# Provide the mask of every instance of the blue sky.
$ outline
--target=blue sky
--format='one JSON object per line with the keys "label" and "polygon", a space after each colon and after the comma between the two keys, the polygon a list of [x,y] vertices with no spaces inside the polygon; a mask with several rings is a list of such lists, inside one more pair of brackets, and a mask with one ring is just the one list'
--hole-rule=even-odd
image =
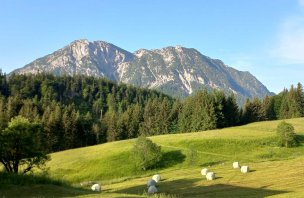
{"label": "blue sky", "polygon": [[131,52],[141,48],[153,49],[171,46],[180,45],[191,48],[195,48],[205,55],[215,58],[220,59],[230,66],[243,71],[249,71],[265,84],[270,91],[279,92],[285,87],[289,88],[291,84],[304,83],[304,0],[168,0],[153,0],[149,1],[139,0],[52,0],[0,0],[0,68],[7,73],[28,63],[40,57],[51,53],[77,39],[86,38],[90,40],[104,40]]}

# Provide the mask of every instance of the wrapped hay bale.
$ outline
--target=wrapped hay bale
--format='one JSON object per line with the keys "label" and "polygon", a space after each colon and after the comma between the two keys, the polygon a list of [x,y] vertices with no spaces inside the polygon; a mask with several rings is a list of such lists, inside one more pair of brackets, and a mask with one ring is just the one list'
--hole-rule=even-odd
{"label": "wrapped hay bale", "polygon": [[158,192],[157,188],[154,186],[150,186],[148,189],[148,194],[153,194]]}
{"label": "wrapped hay bale", "polygon": [[236,169],[240,168],[240,166],[239,162],[233,162],[233,168]]}
{"label": "wrapped hay bale", "polygon": [[204,176],[206,176],[209,171],[207,168],[204,168],[201,170],[201,174]]}
{"label": "wrapped hay bale", "polygon": [[156,186],[156,181],[152,179],[147,182],[147,187]]}
{"label": "wrapped hay bale", "polygon": [[206,179],[209,180],[214,180],[215,178],[215,173],[213,172],[208,172],[206,175]]}
{"label": "wrapped hay bale", "polygon": [[92,185],[91,189],[93,190],[91,191],[100,192],[101,190],[101,186],[98,184],[94,184],[95,185]]}
{"label": "wrapped hay bale", "polygon": [[250,172],[249,166],[243,166],[242,165],[241,170],[242,173],[246,173]]}
{"label": "wrapped hay bale", "polygon": [[161,176],[158,174],[155,175],[151,178],[157,183],[161,180]]}

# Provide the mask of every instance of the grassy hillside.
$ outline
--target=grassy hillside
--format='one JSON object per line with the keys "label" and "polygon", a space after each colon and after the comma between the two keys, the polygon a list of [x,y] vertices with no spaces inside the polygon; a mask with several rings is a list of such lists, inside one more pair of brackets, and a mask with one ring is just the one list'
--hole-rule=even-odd
{"label": "grassy hillside", "polygon": [[[52,154],[52,159],[48,164],[50,177],[56,180],[62,180],[73,185],[73,189],[69,188],[62,196],[75,196],[90,197],[94,196],[111,197],[144,197],[146,181],[155,173],[159,173],[163,176],[163,180],[159,185],[159,192],[184,197],[208,197],[263,197],[267,196],[282,197],[304,197],[304,147],[303,143],[304,131],[304,118],[285,120],[293,125],[302,142],[298,148],[278,148],[274,137],[279,121],[261,122],[238,127],[194,133],[155,136],[150,138],[162,147],[163,159],[159,166],[156,170],[144,172],[136,171],[129,154],[135,140],[127,140],[78,149],[69,150]],[[100,194],[93,194],[85,188],[80,188],[80,182],[97,181],[102,184],[104,191]],[[199,174],[202,167],[208,167],[217,173],[217,179],[213,181],[208,181]],[[242,174],[237,170],[232,169],[232,163],[235,159],[244,165],[249,165],[253,171],[248,174]],[[38,194],[37,185],[32,185],[33,192],[23,190],[30,195],[50,196],[57,190],[42,194]],[[9,187],[0,191],[9,197],[17,194]],[[57,188],[65,188],[61,186]]]}

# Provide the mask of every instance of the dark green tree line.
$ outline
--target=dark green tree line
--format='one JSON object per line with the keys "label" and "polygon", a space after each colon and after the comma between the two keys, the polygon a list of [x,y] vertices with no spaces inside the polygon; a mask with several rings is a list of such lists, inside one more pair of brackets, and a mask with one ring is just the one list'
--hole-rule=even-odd
{"label": "dark green tree line", "polygon": [[304,116],[304,101],[303,86],[299,84],[274,96],[268,96],[262,99],[247,100],[243,108],[239,108],[234,95],[226,95],[221,91],[213,91],[203,90],[180,101],[153,90],[144,89],[122,84],[118,85],[111,81],[102,78],[79,76],[65,76],[59,77],[45,74],[33,75],[12,75],[8,77],[0,72],[0,131],[4,130],[12,118],[19,115],[25,117],[31,122],[38,122],[42,124],[43,130],[42,139],[44,150],[50,152],[102,143],[112,141],[135,138],[141,135],[148,136],[162,134],[196,131],[227,127],[257,121],[290,118]]}

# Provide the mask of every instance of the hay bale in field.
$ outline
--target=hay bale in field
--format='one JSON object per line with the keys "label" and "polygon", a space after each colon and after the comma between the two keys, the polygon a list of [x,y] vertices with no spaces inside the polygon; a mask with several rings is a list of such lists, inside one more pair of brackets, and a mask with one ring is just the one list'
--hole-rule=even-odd
{"label": "hay bale in field", "polygon": [[157,183],[161,180],[161,176],[158,174],[157,174],[153,176],[152,179],[153,180]]}
{"label": "hay bale in field", "polygon": [[156,186],[156,181],[152,179],[147,182],[147,187],[154,186]]}
{"label": "hay bale in field", "polygon": [[95,185],[92,185],[91,189],[93,190],[91,191],[100,192],[101,191],[101,187],[100,184],[94,184]]}
{"label": "hay bale in field", "polygon": [[158,192],[157,188],[154,186],[150,186],[148,189],[148,194],[153,194]]}
{"label": "hay bale in field", "polygon": [[242,173],[246,173],[250,172],[249,166],[243,166],[242,165],[241,170]]}
{"label": "hay bale in field", "polygon": [[215,173],[213,172],[208,172],[206,175],[206,179],[209,180],[214,180],[215,178]]}
{"label": "hay bale in field", "polygon": [[233,168],[236,169],[237,169],[241,167],[239,163],[240,162],[233,162]]}
{"label": "hay bale in field", "polygon": [[204,176],[206,176],[209,171],[207,168],[204,168],[201,170],[201,174]]}

